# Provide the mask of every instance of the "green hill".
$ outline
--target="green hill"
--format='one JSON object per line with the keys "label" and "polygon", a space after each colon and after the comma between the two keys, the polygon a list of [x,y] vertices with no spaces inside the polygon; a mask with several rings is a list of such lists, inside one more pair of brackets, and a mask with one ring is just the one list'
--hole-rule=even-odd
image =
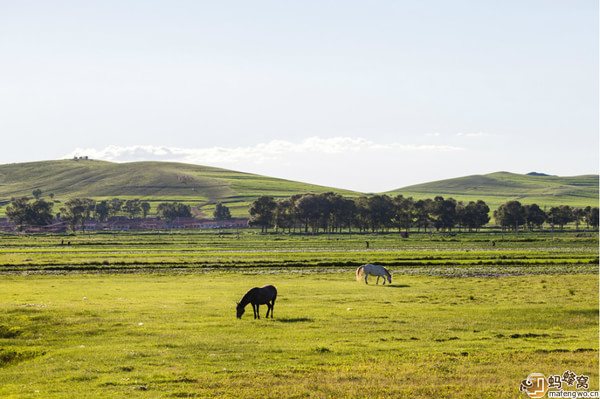
{"label": "green hill", "polygon": [[[191,205],[198,216],[211,216],[216,202],[227,204],[234,216],[247,216],[248,205],[258,196],[269,195],[279,198],[299,193],[320,193],[332,191],[350,197],[362,195],[356,192],[217,168],[188,164],[164,162],[147,162],[115,163],[93,160],[58,160],[37,162],[0,165],[0,216],[12,198],[31,196],[34,189],[41,189],[43,198],[48,198],[52,193],[55,203],[78,197],[86,197],[98,200],[113,198],[131,199],[138,198],[155,205],[165,201],[180,201]],[[418,199],[423,198],[432,198],[439,195],[465,201],[482,199],[493,209],[509,200],[515,199],[525,203],[536,203],[542,207],[563,204],[574,206],[598,206],[599,194],[598,175],[563,177],[539,175],[522,175],[502,172],[485,175],[476,175],[405,187],[385,194],[392,195],[400,194]]]}
{"label": "green hill", "polygon": [[288,197],[294,194],[311,192],[318,193],[333,191],[349,196],[356,196],[360,194],[350,191],[239,172],[223,169],[189,164],[162,162],[147,162],[115,163],[93,160],[59,160],[50,161],[0,165],[0,203],[6,204],[12,197],[31,196],[34,189],[41,189],[43,198],[53,194],[55,200],[61,201],[77,197],[85,197],[97,199],[119,198],[126,199],[137,198],[156,203],[166,201],[180,201],[193,205],[197,215],[210,214],[212,207],[218,201],[228,205],[234,216],[247,216],[247,205],[260,195],[271,195],[275,197]]}
{"label": "green hill", "polygon": [[517,200],[524,204],[536,203],[541,207],[545,206],[568,205],[577,207],[598,206],[599,198],[599,175],[587,175],[568,177],[551,176],[540,174],[532,174],[524,175],[505,172],[497,172],[492,174],[482,175],[475,175],[438,181],[406,187],[388,192],[387,194],[392,195],[402,194],[406,197],[412,197],[416,199],[429,198],[439,195],[445,198],[451,197],[457,200],[468,201],[482,199],[493,209],[510,200]]}

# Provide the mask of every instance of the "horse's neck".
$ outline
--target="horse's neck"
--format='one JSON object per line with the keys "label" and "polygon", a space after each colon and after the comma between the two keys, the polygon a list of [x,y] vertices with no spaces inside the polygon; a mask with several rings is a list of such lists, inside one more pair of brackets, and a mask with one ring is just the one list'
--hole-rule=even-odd
{"label": "horse's neck", "polygon": [[250,293],[248,291],[243,297],[240,302],[240,305],[244,307],[251,301],[250,297]]}

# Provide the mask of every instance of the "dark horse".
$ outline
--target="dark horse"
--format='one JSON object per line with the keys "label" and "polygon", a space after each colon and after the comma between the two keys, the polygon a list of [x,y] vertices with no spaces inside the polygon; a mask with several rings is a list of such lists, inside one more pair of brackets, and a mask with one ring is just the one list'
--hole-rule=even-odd
{"label": "dark horse", "polygon": [[262,287],[255,287],[251,289],[245,294],[237,305],[236,309],[237,311],[237,318],[241,318],[241,317],[245,311],[245,308],[248,303],[252,304],[255,319],[260,319],[259,310],[259,305],[264,304],[268,306],[266,317],[268,318],[270,313],[273,319],[273,309],[277,294],[277,289],[272,285],[267,285]]}

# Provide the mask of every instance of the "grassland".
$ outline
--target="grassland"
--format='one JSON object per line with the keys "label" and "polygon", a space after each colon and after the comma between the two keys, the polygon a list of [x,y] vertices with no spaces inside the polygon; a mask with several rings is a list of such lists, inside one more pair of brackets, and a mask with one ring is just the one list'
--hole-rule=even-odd
{"label": "grassland", "polygon": [[[96,234],[72,236],[0,236],[0,378],[0,397],[244,397],[521,398],[519,383],[531,373],[561,374],[567,370],[590,377],[590,390],[598,389],[598,235],[585,236],[538,234],[502,235],[497,234],[425,235],[402,239],[395,235],[285,236],[232,231],[227,234],[206,233],[136,234]],[[280,290],[273,319],[252,320],[248,311],[240,321],[235,318],[235,303],[249,287],[272,283]],[[354,266],[370,261],[387,265],[393,272],[393,285],[382,286],[355,281]]]}
{"label": "grassland", "polygon": [[429,198],[439,195],[466,202],[470,201],[483,200],[493,209],[510,200],[517,200],[525,204],[537,203],[540,207],[549,206],[568,205],[575,207],[598,206],[598,200],[599,182],[598,175],[588,175],[568,177],[550,176],[537,176],[523,175],[505,172],[498,172],[490,174],[469,176],[415,185],[392,191],[387,194],[401,194],[407,197],[411,196],[416,199]]}
{"label": "grassland", "polygon": [[[235,217],[248,217],[248,205],[261,195],[269,195],[279,199],[301,193],[312,193],[335,192],[347,197],[355,197],[366,194],[346,190],[303,183],[217,168],[178,163],[160,162],[149,162],[115,163],[92,160],[61,160],[0,165],[0,216],[4,215],[5,207],[13,197],[31,196],[33,190],[40,189],[46,199],[52,192],[55,201],[60,202],[76,197],[85,197],[100,200],[113,198],[130,199],[137,198],[150,202],[154,209],[158,203],[166,201],[177,201],[186,203],[196,210],[197,216],[211,216],[216,202],[221,202],[227,205]],[[516,199],[525,204],[536,203],[542,207],[546,206],[567,205],[579,207],[598,206],[599,196],[598,175],[570,177],[530,176],[499,172],[494,174],[470,176],[407,187],[389,192],[390,196],[400,194],[418,199],[434,197],[440,195],[462,201],[484,200],[493,210],[506,201]],[[390,185],[394,184],[391,174]]]}

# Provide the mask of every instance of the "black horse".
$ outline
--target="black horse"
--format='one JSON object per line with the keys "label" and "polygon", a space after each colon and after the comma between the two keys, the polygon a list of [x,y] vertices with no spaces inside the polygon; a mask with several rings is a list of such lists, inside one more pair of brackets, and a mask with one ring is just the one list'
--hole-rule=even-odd
{"label": "black horse", "polygon": [[264,304],[268,306],[266,317],[268,318],[270,313],[273,319],[273,309],[277,294],[277,289],[272,285],[267,285],[262,287],[255,287],[251,289],[245,294],[237,305],[236,309],[237,311],[237,318],[241,318],[241,317],[245,311],[245,308],[248,303],[252,304],[255,319],[260,319],[259,310],[259,305]]}

